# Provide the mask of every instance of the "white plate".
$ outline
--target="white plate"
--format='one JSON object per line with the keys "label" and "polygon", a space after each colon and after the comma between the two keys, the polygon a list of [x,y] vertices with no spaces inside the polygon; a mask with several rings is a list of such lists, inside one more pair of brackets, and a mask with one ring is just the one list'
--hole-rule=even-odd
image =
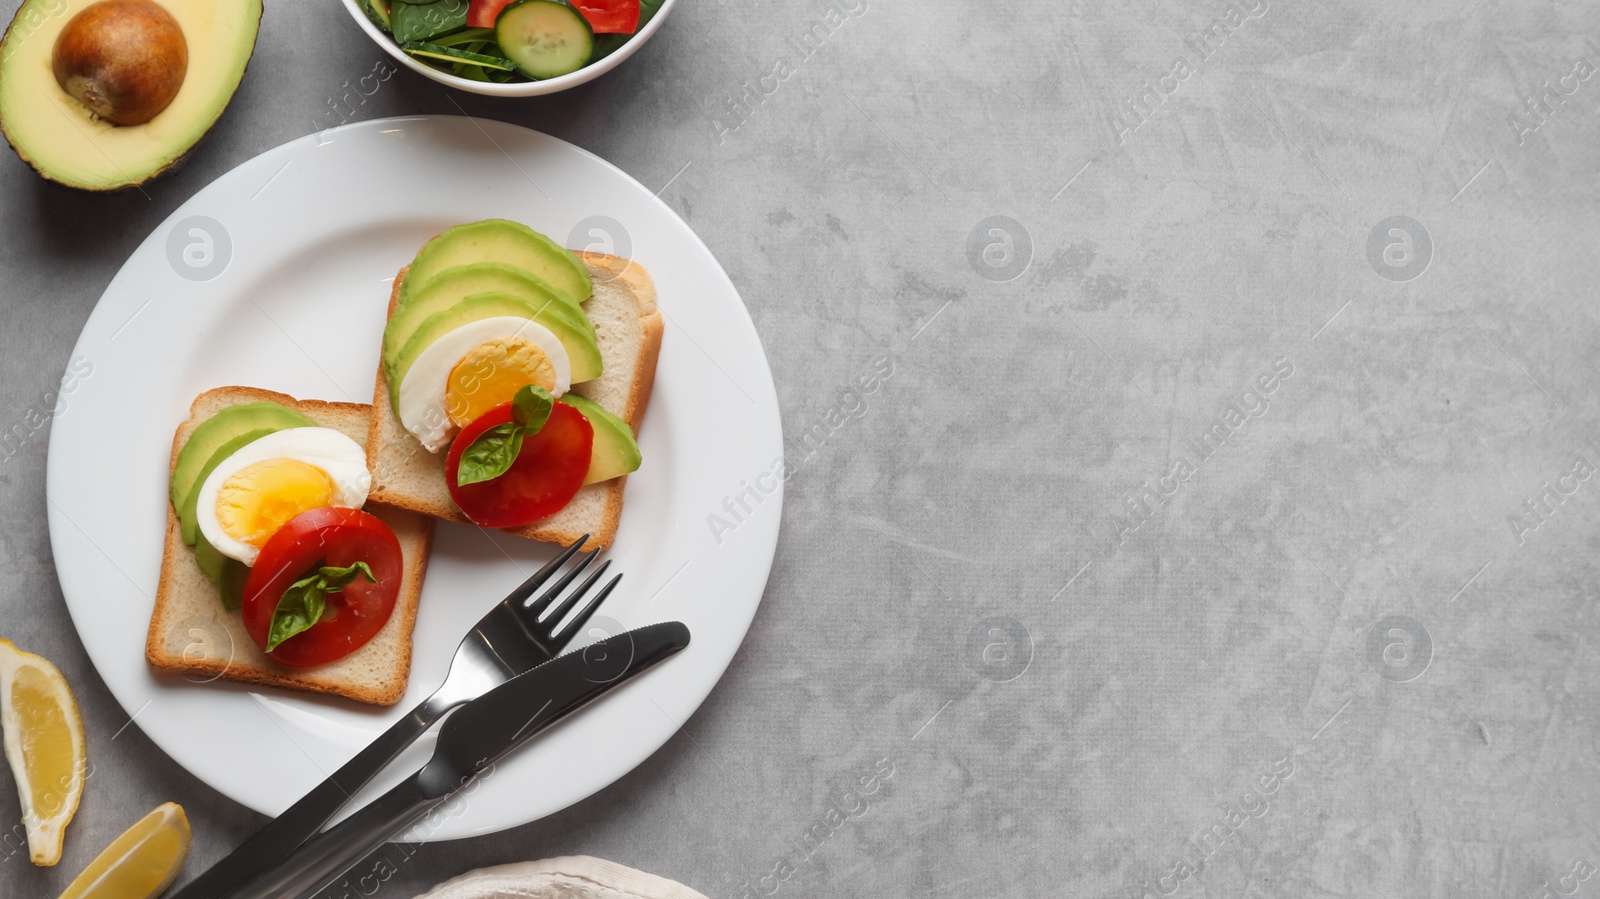
{"label": "white plate", "polygon": [[[285,691],[155,676],[145,665],[143,646],[160,570],[171,437],[196,393],[220,385],[254,385],[308,398],[370,402],[390,279],[426,239],[451,224],[493,216],[520,220],[576,248],[607,249],[638,261],[653,274],[667,322],[653,398],[639,437],[645,463],[628,481],[624,514],[611,558],[626,578],[594,623],[611,630],[675,618],[689,624],[694,641],[687,651],[523,749],[453,807],[449,819],[411,838],[446,839],[492,832],[550,815],[612,783],[660,747],[697,708],[728,665],[755,613],[770,569],[779,527],[781,481],[763,476],[775,488],[732,530],[710,528],[711,514],[733,523],[723,501],[771,470],[783,452],[778,407],[767,361],[747,311],[720,266],[685,223],[641,185],[607,162],[562,141],[501,122],[432,116],[367,122],[307,137],[262,154],[200,191],[145,240],[110,284],[80,335],[52,428],[48,467],[49,524],[57,572],[76,628],[102,678],[131,718],[177,762],[218,791],[262,813],[276,815],[442,682],[456,643],[472,624],[553,550],[540,544],[441,522],[421,601],[409,690],[390,711]],[[358,797],[352,808],[427,759],[432,736],[412,748],[395,769]]]}

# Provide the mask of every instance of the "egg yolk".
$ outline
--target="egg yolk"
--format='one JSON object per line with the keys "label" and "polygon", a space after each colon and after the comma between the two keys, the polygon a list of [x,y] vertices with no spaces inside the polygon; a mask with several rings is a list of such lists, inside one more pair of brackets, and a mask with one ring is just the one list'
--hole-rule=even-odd
{"label": "egg yolk", "polygon": [[451,369],[446,388],[445,411],[452,422],[462,427],[496,406],[511,402],[518,390],[530,384],[552,391],[556,384],[555,368],[548,356],[535,344],[525,339],[513,336],[493,339],[472,349]]}
{"label": "egg yolk", "polygon": [[277,458],[260,461],[248,466],[228,477],[219,488],[216,509],[218,522],[225,534],[242,543],[259,548],[289,520],[304,512],[333,505],[336,495],[335,486],[328,474],[321,469],[297,459]]}

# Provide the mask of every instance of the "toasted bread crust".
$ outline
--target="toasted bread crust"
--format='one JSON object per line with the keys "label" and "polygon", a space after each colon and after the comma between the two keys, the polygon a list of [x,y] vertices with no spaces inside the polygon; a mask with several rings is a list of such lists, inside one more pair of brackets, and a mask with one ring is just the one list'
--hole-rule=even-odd
{"label": "toasted bread crust", "polygon": [[637,435],[652,393],[664,331],[664,320],[657,306],[655,285],[650,275],[643,267],[623,258],[600,253],[578,252],[579,257],[592,268],[612,272],[626,284],[638,303],[644,339],[626,412],[623,416]]}
{"label": "toasted bread crust", "polygon": [[[453,503],[402,489],[383,476],[388,469],[383,461],[409,457],[423,450],[393,415],[389,385],[381,359],[375,379],[372,420],[368,432],[367,449],[368,465],[374,472],[374,483],[369,502],[463,524],[472,524]],[[658,309],[653,281],[642,266],[618,257],[593,253],[578,253],[593,273],[609,272],[627,288],[637,305],[642,336],[626,406],[620,415],[637,434],[649,402],[664,331],[664,321]],[[519,528],[503,529],[507,533],[529,539],[567,545],[588,534],[588,546],[610,547],[620,522],[627,475],[581,488],[580,495],[593,490],[603,505],[598,518],[574,526],[549,519]],[[398,306],[401,288],[409,267],[399,270],[392,285],[388,313],[391,318]],[[444,479],[444,454],[428,455],[428,471]]]}
{"label": "toasted bread crust", "polygon": [[[159,673],[187,676],[202,683],[217,679],[341,696],[372,705],[393,705],[403,696],[409,676],[413,630],[433,534],[433,519],[394,509],[369,509],[393,528],[403,547],[405,566],[401,589],[389,621],[371,641],[351,655],[326,665],[300,669],[284,666],[267,657],[245,636],[238,614],[223,609],[212,586],[195,568],[193,550],[183,542],[176,511],[169,501],[161,573],[145,649],[147,664]],[[178,425],[168,466],[175,469],[177,456],[199,423],[220,408],[247,402],[271,401],[297,410],[321,424],[370,418],[370,407],[361,404],[298,400],[285,394],[248,387],[222,387],[201,394],[191,406],[192,418]],[[213,654],[207,641],[204,652],[190,653],[202,644],[194,643],[175,653],[174,645],[192,637],[194,625],[199,625],[204,639],[226,637],[231,642],[226,654]]]}

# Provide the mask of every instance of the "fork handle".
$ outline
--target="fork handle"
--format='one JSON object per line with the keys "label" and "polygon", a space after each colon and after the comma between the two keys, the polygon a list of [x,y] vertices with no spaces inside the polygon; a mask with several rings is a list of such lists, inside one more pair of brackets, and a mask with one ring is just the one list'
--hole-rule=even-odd
{"label": "fork handle", "polygon": [[248,839],[234,851],[177,892],[171,899],[217,899],[228,894],[240,884],[282,862],[323,827],[353,795],[457,703],[446,703],[435,693],[397,721],[348,762]]}

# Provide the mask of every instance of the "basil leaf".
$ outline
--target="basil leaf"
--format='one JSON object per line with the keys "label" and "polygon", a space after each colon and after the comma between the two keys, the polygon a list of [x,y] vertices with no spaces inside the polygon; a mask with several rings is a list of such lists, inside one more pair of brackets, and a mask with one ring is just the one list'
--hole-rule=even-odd
{"label": "basil leaf", "polygon": [[331,593],[341,592],[344,587],[355,581],[358,575],[365,577],[367,581],[376,583],[376,578],[369,566],[363,561],[358,561],[345,568],[323,567],[319,569],[320,574],[324,579],[326,592]]}
{"label": "basil leaf", "polygon": [[314,573],[295,582],[286,590],[275,609],[268,636],[266,651],[270,653],[286,640],[307,630],[322,620],[326,610],[327,594],[340,592],[359,576],[364,576],[368,581],[377,582],[367,562],[358,561],[347,567],[321,567]]}
{"label": "basil leaf", "polygon": [[325,591],[318,589],[320,575],[313,575],[295,582],[286,590],[275,611],[269,631],[266,649],[269,653],[284,641],[308,629],[320,619],[325,607]]}
{"label": "basil leaf", "polygon": [[458,464],[457,485],[464,486],[494,479],[504,474],[516,460],[521,450],[524,437],[524,429],[516,423],[504,423],[484,431],[463,453]]}
{"label": "basil leaf", "polygon": [[515,462],[521,451],[525,437],[538,433],[547,421],[555,401],[549,392],[537,385],[525,385],[514,395],[512,408],[513,421],[498,425],[483,432],[464,450],[458,465],[457,486],[465,486],[495,479],[504,474]]}
{"label": "basil leaf", "polygon": [[513,416],[515,421],[522,426],[528,436],[538,433],[547,421],[553,407],[554,399],[550,393],[541,387],[534,385],[526,385],[517,392],[513,400]]}

